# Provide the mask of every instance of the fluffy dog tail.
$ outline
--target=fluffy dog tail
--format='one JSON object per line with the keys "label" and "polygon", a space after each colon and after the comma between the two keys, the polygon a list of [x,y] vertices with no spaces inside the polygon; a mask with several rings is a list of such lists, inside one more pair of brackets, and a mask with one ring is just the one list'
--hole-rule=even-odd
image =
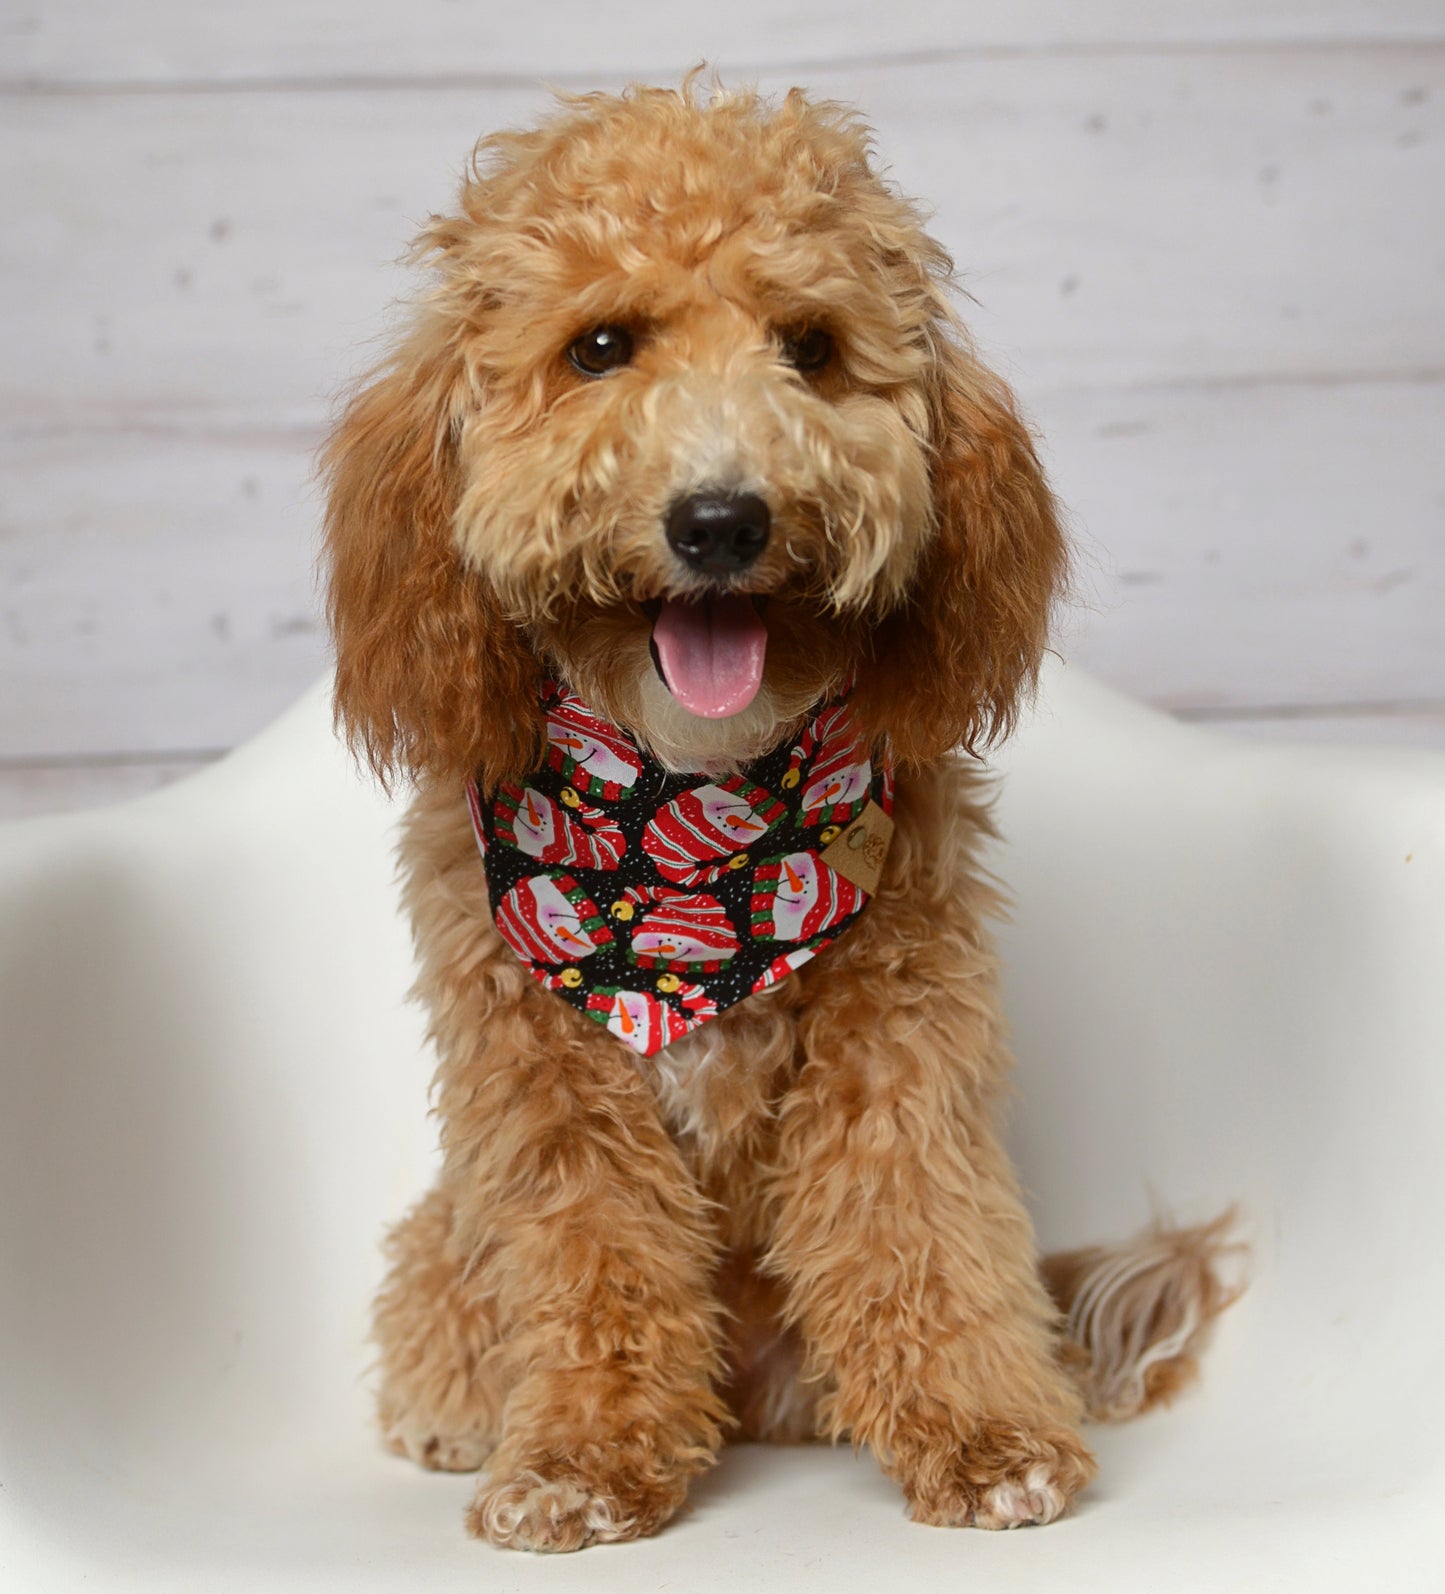
{"label": "fluffy dog tail", "polygon": [[1099,1421],[1128,1419],[1168,1402],[1197,1376],[1199,1355],[1215,1318],[1243,1292],[1243,1282],[1230,1282],[1228,1274],[1237,1274],[1246,1249],[1233,1235],[1237,1215],[1232,1208],[1210,1223],[1183,1229],[1158,1221],[1125,1245],[1092,1247],[1045,1257],[1041,1265],[1042,1277],[1063,1318],[1063,1359],[1082,1392],[1089,1417]]}

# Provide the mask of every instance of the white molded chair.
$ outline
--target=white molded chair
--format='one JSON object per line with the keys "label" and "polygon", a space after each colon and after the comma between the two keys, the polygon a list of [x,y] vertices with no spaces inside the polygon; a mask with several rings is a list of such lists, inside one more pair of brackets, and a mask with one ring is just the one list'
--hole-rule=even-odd
{"label": "white molded chair", "polygon": [[1445,758],[1245,744],[1183,727],[1054,667],[1039,710],[1007,751],[1000,869],[1018,900],[1004,943],[1019,1064],[1014,1140],[1048,1245],[1123,1237],[1147,1217],[1149,1194],[1191,1220],[1239,1199],[1251,1221],[1253,1287],[1223,1320],[1199,1387],[1172,1410],[1096,1436],[1103,1472],[1073,1517],[1007,1536],[914,1527],[870,1458],[830,1449],[733,1449],[658,1539],[540,1563],[488,1549],[462,1533],[470,1478],[425,1474],[381,1451],[370,1423],[365,1335],[382,1230],[428,1179],[427,1060],[392,879],[392,808],[351,767],[333,740],[322,687],[247,747],[183,784],[111,810],[0,827],[0,1588],[22,1591],[555,1590],[1097,1590],[1184,1594],[1192,1590],[1438,1590],[1445,1581],[1442,1336],[1445,1308]]}

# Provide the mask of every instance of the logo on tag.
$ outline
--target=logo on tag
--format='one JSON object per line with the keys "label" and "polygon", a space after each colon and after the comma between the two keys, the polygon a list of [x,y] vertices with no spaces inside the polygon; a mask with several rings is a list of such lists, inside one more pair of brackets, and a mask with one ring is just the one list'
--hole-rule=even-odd
{"label": "logo on tag", "polygon": [[832,869],[870,896],[877,890],[894,831],[894,823],[891,817],[870,799],[859,816],[828,844],[819,856]]}

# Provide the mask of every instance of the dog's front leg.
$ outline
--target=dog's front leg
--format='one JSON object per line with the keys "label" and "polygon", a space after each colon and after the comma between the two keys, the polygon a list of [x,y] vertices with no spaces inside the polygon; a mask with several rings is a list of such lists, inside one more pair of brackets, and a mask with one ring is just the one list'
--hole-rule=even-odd
{"label": "dog's front leg", "polygon": [[526,993],[516,1014],[493,1014],[484,1061],[449,1074],[443,1090],[448,1179],[459,1200],[458,1221],[498,1307],[508,1385],[501,1435],[467,1520],[473,1531],[499,1545],[558,1551],[655,1532],[681,1503],[689,1477],[712,1461],[720,1442],[718,1310],[709,1291],[715,1253],[703,1200],[657,1117],[653,1098],[623,1047],[539,991]]}
{"label": "dog's front leg", "polygon": [[1093,1459],[1075,1430],[1080,1403],[1056,1361],[1053,1311],[1039,1282],[1031,1227],[994,1119],[1007,1059],[1000,1040],[991,950],[977,927],[985,889],[937,865],[965,850],[964,836],[941,815],[911,815],[900,791],[899,835],[886,884],[854,929],[803,973],[809,991],[799,1026],[804,1066],[782,1106],[768,1270],[782,1281],[807,1350],[807,1370],[825,1391],[820,1418],[824,1432],[866,1443],[904,1490],[912,1517],[928,1523],[1005,1527],[1054,1519],[1093,1473]]}

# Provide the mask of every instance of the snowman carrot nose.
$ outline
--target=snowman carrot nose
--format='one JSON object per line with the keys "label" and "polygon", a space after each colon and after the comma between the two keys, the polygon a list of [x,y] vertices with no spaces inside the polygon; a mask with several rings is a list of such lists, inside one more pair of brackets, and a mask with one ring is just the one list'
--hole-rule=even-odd
{"label": "snowman carrot nose", "polygon": [[528,821],[534,828],[540,827],[540,815],[534,803],[530,789],[526,794],[526,801]]}
{"label": "snowman carrot nose", "polygon": [[618,1016],[619,1028],[624,1036],[632,1035],[636,1027],[635,1023],[625,1003],[619,999],[618,1006]]}
{"label": "snowman carrot nose", "polygon": [[803,882],[791,865],[789,861],[785,859],[783,865],[791,890],[796,893],[801,893],[803,889]]}

